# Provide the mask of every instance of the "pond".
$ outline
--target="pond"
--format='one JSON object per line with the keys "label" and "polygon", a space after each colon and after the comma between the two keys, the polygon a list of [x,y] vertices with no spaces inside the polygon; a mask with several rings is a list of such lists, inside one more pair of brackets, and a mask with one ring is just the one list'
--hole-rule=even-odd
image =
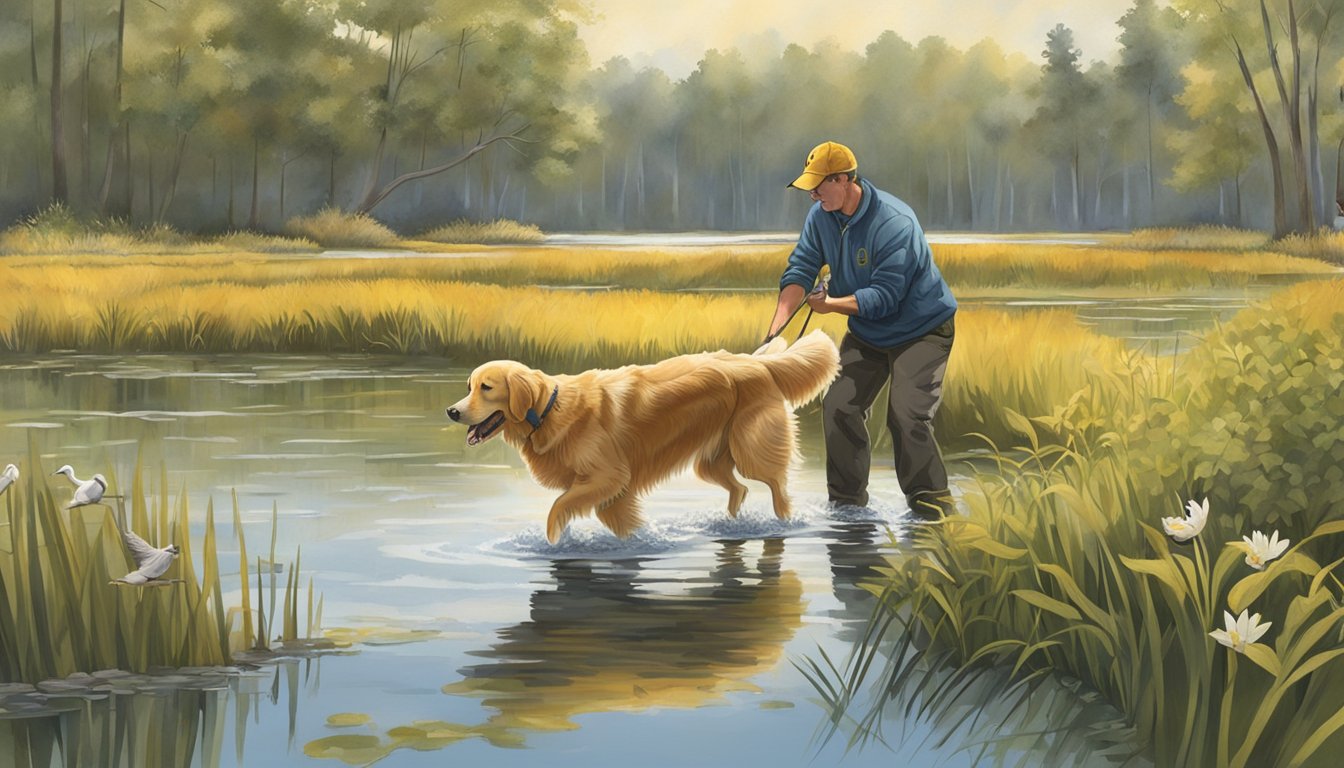
{"label": "pond", "polygon": [[[738,519],[725,516],[723,492],[686,475],[674,479],[647,498],[648,526],[628,541],[617,540],[592,521],[580,521],[554,547],[544,540],[544,516],[554,494],[535,484],[512,449],[499,440],[468,449],[463,428],[447,423],[442,410],[463,392],[467,372],[440,361],[347,356],[127,357],[53,355],[32,361],[0,361],[0,462],[20,462],[32,440],[48,470],[69,462],[81,477],[102,471],[122,491],[140,455],[155,486],[162,466],[173,497],[186,488],[198,542],[207,498],[216,503],[222,563],[238,563],[229,510],[236,490],[250,555],[262,550],[270,538],[272,509],[278,510],[277,560],[292,562],[297,549],[323,600],[322,627],[364,640],[345,654],[287,661],[238,674],[190,672],[156,680],[102,673],[98,696],[69,703],[41,699],[60,690],[0,686],[0,751],[19,765],[100,765],[116,758],[137,765],[149,754],[170,755],[163,764],[273,766],[362,764],[403,765],[770,765],[973,765],[996,742],[1002,754],[1037,765],[1048,754],[1079,765],[1110,764],[1096,752],[1097,718],[1071,725],[1082,700],[1058,685],[1038,692],[1037,706],[1015,707],[967,693],[985,715],[978,724],[892,714],[888,743],[845,753],[844,735],[824,745],[813,740],[824,720],[812,686],[796,666],[826,654],[841,663],[872,609],[857,581],[872,575],[889,535],[906,536],[900,508],[880,504],[865,518],[844,517],[826,510],[816,411],[802,414],[804,462],[790,478],[796,517],[779,523],[769,511],[768,490],[755,482]],[[874,470],[875,499],[901,499],[889,466]],[[240,604],[237,566],[224,581],[226,605]],[[62,478],[48,478],[59,499],[71,491]]]}

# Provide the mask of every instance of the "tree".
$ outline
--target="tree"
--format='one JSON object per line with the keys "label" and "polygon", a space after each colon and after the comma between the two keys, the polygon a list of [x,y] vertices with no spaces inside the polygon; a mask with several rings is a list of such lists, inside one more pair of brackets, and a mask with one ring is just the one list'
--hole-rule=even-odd
{"label": "tree", "polygon": [[[1082,198],[1081,159],[1086,109],[1096,94],[1093,86],[1084,76],[1079,63],[1083,51],[1074,47],[1073,32],[1062,24],[1057,24],[1047,35],[1047,45],[1041,56],[1046,59],[1038,87],[1042,102],[1030,122],[1041,139],[1043,153],[1066,168],[1070,183],[1068,221],[1075,229],[1082,226]],[[1057,208],[1059,197],[1056,180],[1052,181],[1052,205]]]}
{"label": "tree", "polygon": [[1181,86],[1179,67],[1188,58],[1182,38],[1183,18],[1171,8],[1158,8],[1153,0],[1135,0],[1134,5],[1117,21],[1122,33],[1117,37],[1121,45],[1120,62],[1115,71],[1116,78],[1122,90],[1138,103],[1143,117],[1146,159],[1144,167],[1148,193],[1148,217],[1150,222],[1156,207],[1156,178],[1154,153],[1161,145],[1161,138],[1155,138],[1158,124],[1165,123],[1175,104],[1175,96]]}
{"label": "tree", "polygon": [[[1175,6],[1185,14],[1200,35],[1202,64],[1216,66],[1212,60],[1226,57],[1234,61],[1255,107],[1271,168],[1274,188],[1274,235],[1312,231],[1324,207],[1317,127],[1319,107],[1319,70],[1323,51],[1336,44],[1332,28],[1342,0],[1308,0],[1305,15],[1294,0],[1269,4],[1268,0],[1178,0]],[[1287,140],[1293,175],[1292,196],[1296,218],[1289,221],[1289,187],[1285,182],[1280,153],[1280,135]],[[1271,82],[1274,90],[1268,95],[1262,81]],[[1256,54],[1262,42],[1264,55]],[[1305,83],[1304,68],[1309,69]]]}
{"label": "tree", "polygon": [[1256,122],[1243,103],[1248,97],[1237,88],[1239,84],[1231,72],[1191,65],[1184,71],[1186,86],[1177,99],[1191,119],[1190,128],[1172,132],[1169,142],[1178,160],[1172,172],[1172,184],[1178,190],[1189,193],[1214,186],[1219,190],[1219,219],[1227,224],[1224,187],[1227,181],[1232,181],[1234,194],[1234,214],[1231,218],[1232,225],[1243,226],[1242,181],[1254,155]]}

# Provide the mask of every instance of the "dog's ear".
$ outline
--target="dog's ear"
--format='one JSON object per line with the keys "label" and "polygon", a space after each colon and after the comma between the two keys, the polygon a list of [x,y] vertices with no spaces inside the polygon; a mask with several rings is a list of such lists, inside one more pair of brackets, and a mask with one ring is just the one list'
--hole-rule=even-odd
{"label": "dog's ear", "polygon": [[542,407],[546,396],[546,384],[540,372],[528,369],[509,372],[506,378],[508,390],[508,415],[512,421],[526,422],[528,410],[536,410]]}

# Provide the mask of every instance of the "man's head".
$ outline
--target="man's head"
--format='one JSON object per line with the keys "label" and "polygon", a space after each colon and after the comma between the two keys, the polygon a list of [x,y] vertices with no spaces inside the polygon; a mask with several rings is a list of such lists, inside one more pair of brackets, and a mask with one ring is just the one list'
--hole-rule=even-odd
{"label": "man's head", "polygon": [[836,142],[828,141],[818,145],[808,154],[803,171],[789,186],[806,191],[813,191],[824,181],[838,174],[847,174],[851,176],[857,171],[857,161],[853,152],[847,147]]}
{"label": "man's head", "polygon": [[803,172],[789,186],[809,192],[812,198],[820,202],[824,211],[843,210],[853,196],[850,189],[856,179],[857,161],[852,151],[842,144],[828,141],[816,146],[808,155]]}

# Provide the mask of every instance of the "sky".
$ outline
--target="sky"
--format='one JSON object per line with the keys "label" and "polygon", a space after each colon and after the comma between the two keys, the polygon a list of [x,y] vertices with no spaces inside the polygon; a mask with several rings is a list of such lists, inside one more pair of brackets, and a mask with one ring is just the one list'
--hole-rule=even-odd
{"label": "sky", "polygon": [[745,52],[777,53],[786,43],[798,43],[810,49],[827,38],[846,48],[860,52],[887,28],[913,43],[930,36],[942,36],[955,47],[965,49],[986,37],[994,37],[1003,48],[1037,59],[1044,48],[1047,31],[1060,22],[1074,30],[1075,45],[1082,50],[1084,64],[1096,60],[1112,61],[1119,48],[1116,22],[1132,4],[1131,0],[836,0],[587,0],[596,18],[580,27],[580,36],[587,44],[594,66],[620,54],[638,67],[655,66],[677,79],[691,73],[706,50],[737,47]]}

